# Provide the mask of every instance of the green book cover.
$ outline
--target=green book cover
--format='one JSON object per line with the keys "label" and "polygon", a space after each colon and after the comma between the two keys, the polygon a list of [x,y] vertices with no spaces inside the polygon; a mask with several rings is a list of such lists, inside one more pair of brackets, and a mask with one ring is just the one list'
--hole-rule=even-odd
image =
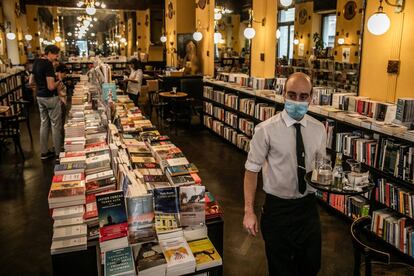
{"label": "green book cover", "polygon": [[132,251],[130,246],[123,248],[112,250],[105,253],[105,276],[128,275],[135,275],[135,269]]}

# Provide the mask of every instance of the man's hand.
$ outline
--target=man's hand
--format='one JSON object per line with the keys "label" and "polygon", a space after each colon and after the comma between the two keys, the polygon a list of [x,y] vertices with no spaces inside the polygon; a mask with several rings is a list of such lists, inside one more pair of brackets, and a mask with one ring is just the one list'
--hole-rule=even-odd
{"label": "man's hand", "polygon": [[248,232],[250,234],[254,236],[258,233],[258,226],[257,217],[254,212],[255,211],[246,211],[244,217],[243,223],[244,227]]}

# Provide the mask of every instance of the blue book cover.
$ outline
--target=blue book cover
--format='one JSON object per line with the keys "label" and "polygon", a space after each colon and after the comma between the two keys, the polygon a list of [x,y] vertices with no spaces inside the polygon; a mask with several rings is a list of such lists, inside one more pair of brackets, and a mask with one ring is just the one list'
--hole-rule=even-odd
{"label": "blue book cover", "polygon": [[107,100],[108,102],[108,97],[110,90],[112,93],[112,98],[115,102],[117,100],[116,85],[115,83],[103,83],[102,86],[102,100],[106,102]]}
{"label": "blue book cover", "polygon": [[178,213],[179,211],[179,202],[177,188],[175,187],[168,187],[164,188],[158,188],[153,190],[155,209],[154,207],[155,212],[168,213]]}

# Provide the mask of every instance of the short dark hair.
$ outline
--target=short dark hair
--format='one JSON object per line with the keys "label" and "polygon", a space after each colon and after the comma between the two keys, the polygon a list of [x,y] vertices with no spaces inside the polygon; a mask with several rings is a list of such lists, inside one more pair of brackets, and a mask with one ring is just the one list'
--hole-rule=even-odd
{"label": "short dark hair", "polygon": [[136,58],[132,58],[129,62],[129,64],[131,64],[134,70],[142,69],[142,63]]}
{"label": "short dark hair", "polygon": [[44,53],[45,51],[45,55],[50,54],[48,53],[57,54],[60,52],[60,48],[55,45],[47,45],[45,48]]}

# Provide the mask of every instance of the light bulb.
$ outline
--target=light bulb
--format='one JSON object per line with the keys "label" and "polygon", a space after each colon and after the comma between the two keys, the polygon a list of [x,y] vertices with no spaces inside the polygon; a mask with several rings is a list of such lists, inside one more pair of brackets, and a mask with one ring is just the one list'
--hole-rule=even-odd
{"label": "light bulb", "polygon": [[89,7],[88,7],[85,9],[87,14],[90,15],[94,15],[96,12],[96,8],[92,6],[91,6]]}
{"label": "light bulb", "polygon": [[101,6],[101,8],[105,9],[106,8],[106,4],[104,3],[102,3]]}
{"label": "light bulb", "polygon": [[219,12],[218,12],[214,14],[214,20],[221,20],[222,16],[223,15]]}
{"label": "light bulb", "polygon": [[345,43],[345,39],[343,38],[339,38],[337,41],[339,45],[343,45]]}
{"label": "light bulb", "polygon": [[91,21],[90,21],[86,19],[84,20],[83,21],[83,25],[86,27],[90,25]]}
{"label": "light bulb", "polygon": [[160,38],[160,40],[163,44],[164,43],[167,41],[167,37],[164,35],[163,34]]}
{"label": "light bulb", "polygon": [[390,27],[390,20],[388,16],[383,12],[377,12],[370,16],[368,20],[367,27],[370,33],[371,33],[378,36],[383,34],[387,32]]}
{"label": "light bulb", "polygon": [[123,36],[120,40],[121,43],[125,43],[126,42],[126,38],[123,38]]}
{"label": "light bulb", "polygon": [[294,39],[293,43],[296,45],[298,45],[299,44],[299,40],[298,39]]}
{"label": "light bulb", "polygon": [[88,26],[92,28],[94,25],[92,23]]}
{"label": "light bulb", "polygon": [[31,41],[33,39],[32,35],[28,34],[27,35],[26,33],[25,38],[27,41]]}
{"label": "light bulb", "polygon": [[62,40],[63,39],[59,36],[56,36],[55,39],[56,42],[61,42]]}
{"label": "light bulb", "polygon": [[250,39],[254,38],[255,34],[256,34],[255,30],[251,27],[247,27],[244,31],[244,35],[246,39]]}
{"label": "light bulb", "polygon": [[287,7],[293,4],[291,3],[294,1],[290,0],[280,0],[280,4],[285,7]]}
{"label": "light bulb", "polygon": [[6,34],[7,39],[10,40],[14,40],[16,38],[16,34],[12,32],[10,32]]}
{"label": "light bulb", "polygon": [[43,43],[44,39],[43,38],[39,38],[39,42],[42,43]]}
{"label": "light bulb", "polygon": [[214,44],[218,44],[221,40],[222,38],[222,34],[219,32],[215,32],[214,35]]}
{"label": "light bulb", "polygon": [[43,43],[44,45],[48,45],[50,43],[46,40],[44,40]]}
{"label": "light bulb", "polygon": [[69,37],[73,35],[71,34],[73,33],[69,32],[67,34]]}
{"label": "light bulb", "polygon": [[281,35],[281,33],[279,29],[277,29],[276,32],[276,38],[279,39]]}
{"label": "light bulb", "polygon": [[199,41],[201,41],[203,37],[203,34],[201,32],[197,31],[193,33],[193,39],[198,42]]}
{"label": "light bulb", "polygon": [[93,21],[97,22],[99,20],[97,19],[99,18],[95,17],[94,16]]}
{"label": "light bulb", "polygon": [[98,7],[102,4],[98,1],[96,1],[95,4],[96,7]]}
{"label": "light bulb", "polygon": [[91,36],[94,37],[95,35],[95,33],[91,33]]}

